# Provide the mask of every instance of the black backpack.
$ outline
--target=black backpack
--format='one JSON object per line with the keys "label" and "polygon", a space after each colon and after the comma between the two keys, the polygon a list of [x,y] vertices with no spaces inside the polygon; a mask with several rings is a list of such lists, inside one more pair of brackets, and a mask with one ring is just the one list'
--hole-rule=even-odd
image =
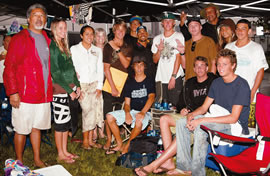
{"label": "black backpack", "polygon": [[117,158],[115,165],[120,166],[122,166],[128,168],[136,168],[142,166],[148,165],[149,164],[156,159],[157,153],[157,145],[159,138],[159,137],[148,136],[145,134],[141,134],[143,135],[138,136],[131,141],[128,153],[122,155]]}

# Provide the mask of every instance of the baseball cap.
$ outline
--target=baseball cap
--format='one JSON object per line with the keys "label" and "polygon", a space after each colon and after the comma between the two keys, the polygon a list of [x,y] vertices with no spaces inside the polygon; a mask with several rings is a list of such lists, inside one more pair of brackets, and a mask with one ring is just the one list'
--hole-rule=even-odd
{"label": "baseball cap", "polygon": [[142,18],[139,16],[137,15],[130,18],[130,23],[135,20],[138,20],[142,25],[143,21]]}
{"label": "baseball cap", "polygon": [[162,17],[162,20],[167,19],[171,19],[175,20],[175,17],[172,13],[166,12],[165,11]]}
{"label": "baseball cap", "polygon": [[147,30],[146,26],[142,26],[144,25],[137,27],[136,32],[137,34],[140,29],[144,29],[146,32]]}
{"label": "baseball cap", "polygon": [[188,18],[187,27],[189,24],[189,23],[194,21],[200,23],[201,24],[200,18],[198,17],[190,17],[192,18]]}

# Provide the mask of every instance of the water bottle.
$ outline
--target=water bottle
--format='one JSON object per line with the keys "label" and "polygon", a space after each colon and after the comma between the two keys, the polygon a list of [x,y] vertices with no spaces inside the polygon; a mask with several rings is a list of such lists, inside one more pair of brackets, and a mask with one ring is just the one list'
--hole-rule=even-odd
{"label": "water bottle", "polygon": [[8,107],[8,101],[6,97],[3,102],[2,100],[1,109],[1,115],[2,117],[6,117],[7,113],[6,110]]}
{"label": "water bottle", "polygon": [[169,110],[169,105],[167,100],[165,98],[163,101],[163,109],[165,110]]}
{"label": "water bottle", "polygon": [[161,136],[158,141],[157,148],[157,158],[159,158],[164,151],[163,144]]}
{"label": "water bottle", "polygon": [[2,110],[3,110],[7,109],[8,105],[8,100],[9,99],[5,98],[4,101],[3,101],[1,106]]}

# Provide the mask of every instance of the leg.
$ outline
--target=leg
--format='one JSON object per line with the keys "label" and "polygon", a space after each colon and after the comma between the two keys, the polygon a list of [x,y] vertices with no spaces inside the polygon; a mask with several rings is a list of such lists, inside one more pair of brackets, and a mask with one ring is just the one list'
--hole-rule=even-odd
{"label": "leg", "polygon": [[105,121],[105,125],[107,137],[107,139],[106,143],[103,148],[105,149],[105,150],[110,148],[112,139],[112,133],[108,124],[107,118]]}
{"label": "leg", "polygon": [[97,148],[101,148],[103,146],[100,144],[96,143],[96,141],[94,141],[93,134],[94,136],[94,132],[97,128],[98,127],[94,128],[96,129],[90,130],[89,135],[89,146]]}
{"label": "leg", "polygon": [[71,155],[71,154],[67,152],[67,145],[68,131],[65,132],[55,131],[55,141],[58,153],[57,161],[60,162],[62,161],[66,163],[72,163],[76,161],[74,160],[69,156],[67,155]]}
{"label": "leg", "polygon": [[190,150],[190,137],[191,133],[186,127],[186,119],[180,119],[176,121],[176,132],[177,150],[177,168],[178,168],[184,171],[190,171],[192,162]]}
{"label": "leg", "polygon": [[112,111],[113,109],[112,105],[113,103],[114,98],[109,93],[102,91],[103,98],[103,102],[104,106],[103,107],[104,119],[105,127],[106,131],[107,139],[106,143],[103,148],[106,150],[110,148],[112,139],[112,134],[106,118],[106,115],[107,113]]}
{"label": "leg", "polygon": [[98,131],[100,139],[101,138],[105,138],[104,131],[104,122],[100,128],[98,126]]}
{"label": "leg", "polygon": [[63,137],[63,132],[55,131],[55,141],[58,153],[58,159],[61,160],[66,158],[66,157],[63,151],[63,139],[62,141]]}
{"label": "leg", "polygon": [[41,161],[40,156],[40,149],[41,137],[41,133],[39,129],[33,128],[32,129],[32,130],[30,134],[30,138],[33,150],[34,156],[34,161],[36,166],[41,167],[45,167],[45,164]]}
{"label": "leg", "polygon": [[132,140],[141,133],[142,127],[142,120],[140,120],[136,119],[135,123],[135,127],[132,129],[129,140],[127,142],[124,146],[122,152],[122,154],[124,154],[128,152],[128,149],[130,145],[131,140]]}
{"label": "leg", "polygon": [[72,154],[68,152],[67,148],[68,136],[68,131],[64,132],[62,134],[62,148],[64,155],[68,157],[72,155]]}
{"label": "leg", "polygon": [[78,100],[76,99],[72,101],[69,95],[69,106],[71,118],[71,127],[72,137],[75,136],[76,133],[78,129],[78,115],[79,111],[78,113],[79,105]]}
{"label": "leg", "polygon": [[23,156],[24,148],[26,140],[26,136],[21,134],[18,134],[16,131],[14,137],[14,142],[16,157],[16,159],[21,161],[22,163],[23,161]]}
{"label": "leg", "polygon": [[106,118],[107,118],[108,125],[114,136],[116,140],[117,144],[117,146],[112,150],[121,150],[123,144],[122,141],[120,134],[120,131],[118,125],[117,125],[115,117],[110,114],[107,114]]}
{"label": "leg", "polygon": [[89,149],[89,131],[85,131],[84,133],[83,131],[83,148],[88,149]]}
{"label": "leg", "polygon": [[[174,165],[167,165],[166,167],[164,164],[167,160],[171,159],[176,153],[176,139],[174,139],[170,146],[168,146],[167,150],[164,151],[161,156],[150,164],[144,167],[144,171],[145,170],[150,173],[151,172],[155,171],[157,169],[161,166],[164,166],[164,168],[168,169],[169,170],[173,169],[175,167],[174,164],[172,163]],[[135,170],[137,175],[142,176],[146,175],[140,171],[139,168],[136,168]]]}
{"label": "leg", "polygon": [[[206,175],[205,170],[205,161],[207,154],[207,149],[209,144],[207,140],[208,135],[205,131],[200,128],[200,125],[195,129],[194,134],[194,145],[193,149],[192,168],[192,173],[195,175]],[[208,123],[204,123],[202,124],[213,130],[217,130],[227,134],[230,134],[231,129],[230,124],[224,124]]]}
{"label": "leg", "polygon": [[172,141],[172,135],[170,129],[171,126],[175,126],[176,124],[175,120],[169,115],[163,115],[160,119],[160,128],[162,139],[163,144],[165,151],[171,143]]}
{"label": "leg", "polygon": [[[167,87],[168,95],[168,96],[167,100],[172,103],[173,106],[176,106],[178,102],[180,94],[182,90],[183,86],[183,82],[182,77],[178,77],[176,80],[175,87],[174,89],[170,90],[169,91]],[[167,84],[166,84],[167,86],[169,85]]]}

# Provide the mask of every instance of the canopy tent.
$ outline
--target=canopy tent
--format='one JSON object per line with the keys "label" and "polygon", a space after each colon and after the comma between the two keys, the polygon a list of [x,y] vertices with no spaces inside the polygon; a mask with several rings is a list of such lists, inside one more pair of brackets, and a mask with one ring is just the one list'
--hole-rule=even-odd
{"label": "canopy tent", "polygon": [[212,0],[208,1],[186,0],[185,1],[179,0],[1,0],[0,5],[0,16],[7,15],[21,17],[25,17],[26,11],[31,4],[38,3],[43,4],[47,9],[49,15],[66,18],[70,18],[69,6],[83,4],[86,9],[86,15],[87,15],[89,7],[92,7],[92,22],[101,23],[112,23],[113,19],[120,18],[128,21],[132,15],[137,15],[142,16],[144,21],[149,22],[160,21],[162,12],[167,11],[175,13],[176,15],[181,13],[181,11],[185,11],[190,15],[199,15],[200,10],[207,4],[213,3],[219,6],[223,17],[270,17],[270,0],[256,0],[258,1],[250,0]]}

